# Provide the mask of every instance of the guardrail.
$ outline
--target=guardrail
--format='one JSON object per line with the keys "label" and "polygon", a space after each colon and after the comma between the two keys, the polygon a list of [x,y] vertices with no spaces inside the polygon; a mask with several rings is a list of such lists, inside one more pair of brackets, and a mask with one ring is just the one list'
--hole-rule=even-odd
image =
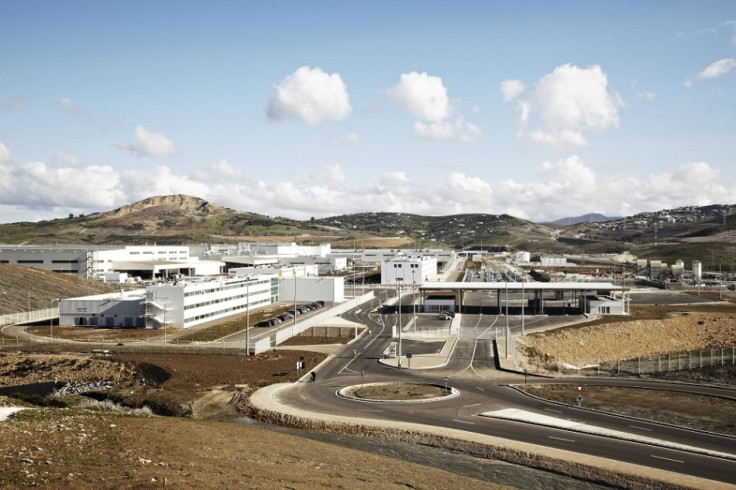
{"label": "guardrail", "polygon": [[59,317],[58,307],[36,310],[19,313],[0,315],[0,326],[22,323],[27,323],[43,321],[48,321]]}

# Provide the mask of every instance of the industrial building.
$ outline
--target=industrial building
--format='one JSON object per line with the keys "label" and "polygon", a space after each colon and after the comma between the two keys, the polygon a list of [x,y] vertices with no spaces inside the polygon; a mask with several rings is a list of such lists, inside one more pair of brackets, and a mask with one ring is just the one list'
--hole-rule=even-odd
{"label": "industrial building", "polygon": [[201,260],[196,257],[190,257],[189,246],[169,246],[147,245],[126,246],[66,245],[42,246],[22,246],[6,245],[0,247],[0,263],[32,267],[89,279],[104,280],[105,276],[111,273],[125,273],[130,277],[136,277],[146,280],[168,277],[180,274],[191,276],[221,274],[224,270],[224,263],[219,261]]}
{"label": "industrial building", "polygon": [[407,285],[421,284],[437,276],[437,257],[425,256],[419,257],[409,257],[390,259],[385,260],[381,265],[381,284],[388,285],[393,285],[400,283]]}

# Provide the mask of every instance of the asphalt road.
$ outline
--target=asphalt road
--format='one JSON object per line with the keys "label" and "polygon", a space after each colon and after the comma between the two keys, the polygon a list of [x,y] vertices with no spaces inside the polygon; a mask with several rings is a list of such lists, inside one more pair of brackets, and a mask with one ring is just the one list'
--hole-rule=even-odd
{"label": "asphalt road", "polygon": [[[408,422],[464,430],[550,447],[736,484],[736,439],[682,428],[605,414],[543,401],[523,394],[508,385],[524,383],[524,375],[494,371],[491,344],[496,324],[505,323],[504,317],[483,315],[463,315],[461,334],[448,364],[440,368],[422,370],[396,369],[377,362],[391,341],[391,326],[397,322],[397,314],[383,315],[370,312],[375,305],[342,315],[347,319],[368,325],[374,335],[364,336],[345,348],[330,362],[321,366],[316,383],[298,383],[280,393],[280,401],[305,410],[328,414]],[[428,403],[374,403],[336,397],[336,392],[341,388],[355,384],[386,381],[404,381],[442,384],[446,376],[450,385],[461,393],[459,397]],[[648,438],[733,455],[730,459],[665,447],[650,443],[636,442],[532,424],[484,417],[479,414],[505,408],[515,408]],[[595,384],[667,389],[734,397],[734,391],[721,388],[637,380],[609,380],[596,378]],[[411,313],[402,315],[402,322],[405,326],[412,318]],[[535,382],[560,382],[552,379],[535,378]],[[575,383],[575,379],[565,378],[564,383]],[[579,382],[590,385],[590,378]]]}

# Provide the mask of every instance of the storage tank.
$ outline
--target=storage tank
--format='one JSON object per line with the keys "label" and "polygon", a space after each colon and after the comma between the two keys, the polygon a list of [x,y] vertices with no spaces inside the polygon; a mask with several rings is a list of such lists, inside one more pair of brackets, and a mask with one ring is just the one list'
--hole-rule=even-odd
{"label": "storage tank", "polygon": [[694,260],[692,264],[693,276],[695,280],[699,281],[702,277],[702,265],[701,261],[695,260]]}

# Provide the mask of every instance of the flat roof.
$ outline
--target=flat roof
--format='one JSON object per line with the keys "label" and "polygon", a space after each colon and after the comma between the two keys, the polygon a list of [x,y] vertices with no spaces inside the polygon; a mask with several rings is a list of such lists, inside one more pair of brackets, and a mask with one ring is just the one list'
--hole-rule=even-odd
{"label": "flat roof", "polygon": [[609,282],[495,282],[425,282],[420,285],[420,290],[457,290],[464,291],[493,290],[526,291],[569,291],[592,290],[623,291],[627,291],[630,289],[615,285]]}

